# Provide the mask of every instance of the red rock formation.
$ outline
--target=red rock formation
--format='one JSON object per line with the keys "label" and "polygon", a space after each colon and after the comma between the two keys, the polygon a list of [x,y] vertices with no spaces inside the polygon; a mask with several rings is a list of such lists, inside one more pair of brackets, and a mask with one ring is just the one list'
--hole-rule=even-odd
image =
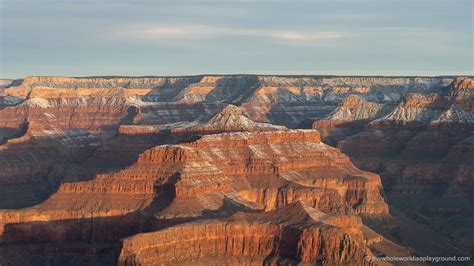
{"label": "red rock formation", "polygon": [[387,114],[390,108],[390,104],[385,104],[373,102],[370,102],[357,95],[349,95],[324,119],[314,121],[311,127],[320,131],[324,142],[334,145],[339,141],[344,139],[348,136],[354,135],[361,132],[366,125],[368,123]]}
{"label": "red rock formation", "polygon": [[361,229],[361,222],[355,217],[340,217],[327,215],[300,203],[295,203],[279,210],[266,213],[251,214],[247,213],[238,213],[229,218],[223,219],[202,221],[175,226],[170,228],[155,232],[136,235],[125,239],[119,259],[119,265],[152,265],[158,261],[166,264],[185,263],[210,263],[220,261],[224,258],[229,261],[232,257],[242,258],[239,263],[230,263],[236,265],[250,263],[250,259],[257,263],[262,263],[270,257],[305,263],[339,263],[364,264],[364,257],[371,252],[366,248]]}
{"label": "red rock formation", "polygon": [[[470,153],[472,134],[474,127],[474,96],[471,78],[458,78],[451,85],[441,92],[408,94],[401,103],[385,116],[371,118],[357,131],[352,124],[360,122],[350,117],[342,125],[337,118],[314,122],[314,127],[326,133],[325,139],[338,141],[337,145],[343,152],[347,153],[358,167],[381,174],[386,192],[392,206],[400,208],[410,216],[430,224],[443,225],[441,234],[452,238],[456,236],[456,245],[463,245],[461,249],[468,250],[472,247],[461,232],[470,232],[465,226],[452,227],[452,220],[448,217],[455,214],[461,217],[472,212],[469,201],[473,194],[473,182],[474,178]],[[419,244],[412,244],[417,248],[425,248]]]}
{"label": "red rock formation", "polygon": [[[345,96],[352,94],[362,95],[366,98],[384,102],[396,102],[408,92],[424,92],[432,90],[439,90],[450,83],[453,79],[433,78],[398,78],[356,77],[294,77],[272,76],[237,75],[231,76],[154,77],[142,77],[138,78],[118,77],[103,78],[29,77],[14,82],[8,87],[0,92],[0,103],[8,97],[8,102],[14,103],[27,98],[31,99],[62,100],[64,105],[64,99],[92,99],[96,102],[109,102],[109,112],[118,117],[117,110],[121,109],[119,102],[125,98],[128,106],[140,107],[142,112],[138,120],[143,124],[162,124],[197,120],[203,114],[210,116],[218,110],[222,102],[231,103],[241,106],[251,119],[260,122],[270,122],[294,127],[309,118],[321,118],[328,114]],[[81,103],[79,108],[88,109],[88,104]],[[113,123],[113,118],[108,116],[108,122]],[[91,125],[87,122],[82,121],[83,125]],[[9,120],[15,121],[13,117],[8,116]],[[72,115],[66,112],[64,116]],[[88,110],[95,110],[93,106]],[[44,107],[46,102],[42,101]]]}
{"label": "red rock formation", "polygon": [[[59,242],[82,241],[112,241],[133,233],[178,223],[182,221],[228,215],[238,210],[269,210],[280,209],[299,201],[332,213],[351,214],[359,213],[381,215],[387,215],[387,206],[380,194],[381,184],[378,176],[355,168],[344,154],[320,142],[320,136],[316,130],[290,130],[286,131],[228,133],[204,136],[197,141],[178,145],[164,145],[149,149],[139,155],[135,164],[118,171],[98,174],[90,180],[80,181],[83,177],[67,174],[57,192],[41,204],[25,209],[0,212],[2,242],[35,241]],[[333,231],[329,230],[323,241],[342,241],[341,245],[348,245],[343,252],[326,250],[317,259],[310,246],[296,259],[304,261],[326,260],[331,261],[346,261],[355,256],[355,250],[343,232],[337,240],[329,240]],[[319,229],[314,229],[311,237],[303,242],[316,237],[322,241]],[[334,221],[338,226],[351,224],[342,218]],[[352,237],[361,243],[361,237],[358,233]],[[261,230],[259,226],[248,229],[257,232]],[[114,223],[119,224],[112,229],[106,228]],[[350,227],[347,232],[354,233]]]}
{"label": "red rock formation", "polygon": [[[379,175],[358,169],[350,160],[362,169],[376,171],[382,175],[388,193],[397,207],[408,206],[416,212],[422,209],[427,218],[439,219],[430,214],[458,214],[471,210],[465,200],[473,194],[472,167],[473,81],[468,78],[421,78],[273,76],[237,75],[231,76],[158,77],[129,78],[123,77],[88,78],[30,77],[0,87],[0,206],[12,209],[0,211],[1,237],[0,257],[16,249],[41,258],[46,253],[61,256],[61,251],[73,253],[72,259],[102,252],[117,252],[117,240],[134,234],[149,231],[167,238],[181,232],[186,235],[202,234],[201,223],[180,225],[198,218],[228,238],[209,240],[198,236],[195,242],[189,242],[189,250],[202,249],[201,263],[213,263],[215,255],[229,255],[228,263],[262,263],[265,256],[273,263],[300,262],[346,262],[351,259],[358,261],[367,246],[378,254],[388,254],[399,247],[360,225],[354,215],[381,219],[389,214]],[[299,201],[309,208],[340,215],[328,222],[306,220],[312,227],[305,228],[282,212],[293,213],[288,207]],[[451,227],[441,220],[439,224],[463,246],[451,250],[467,250],[471,245],[464,226]],[[306,119],[325,118],[313,123],[322,133],[322,139],[341,148],[351,159],[337,149],[323,144],[317,131],[289,130],[277,124],[295,127]],[[221,244],[232,240],[244,249],[221,249]],[[298,233],[285,245],[281,238],[286,232]],[[239,230],[251,236],[244,241],[231,233]],[[160,251],[176,248],[179,242],[169,246],[156,242]],[[152,248],[150,258],[156,255],[165,261],[174,258],[163,257]],[[237,211],[255,212],[259,214],[241,214],[225,219]],[[126,262],[136,262],[132,255],[126,255]],[[416,199],[407,205],[401,204],[411,197]],[[143,247],[131,246],[130,254]],[[183,263],[193,258],[184,253]],[[87,249],[87,242],[94,242],[93,249]],[[224,223],[233,224],[227,229],[221,229]],[[324,245],[307,245],[310,240]],[[428,202],[418,197],[431,196]],[[146,240],[145,244],[154,244],[153,240]],[[33,243],[25,248],[24,242]]]}

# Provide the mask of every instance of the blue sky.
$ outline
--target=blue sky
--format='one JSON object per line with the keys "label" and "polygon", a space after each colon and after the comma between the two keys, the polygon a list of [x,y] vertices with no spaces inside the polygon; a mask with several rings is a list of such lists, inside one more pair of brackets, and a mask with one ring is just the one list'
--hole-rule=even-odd
{"label": "blue sky", "polygon": [[0,30],[1,59],[0,78],[15,78],[31,75],[53,75],[76,76],[105,75],[183,75],[212,73],[299,74],[372,75],[444,75],[473,74],[473,0],[333,0],[329,1],[307,0],[280,1],[276,0],[240,0],[224,1],[210,0],[164,1],[140,0],[135,1],[113,0],[1,0]]}

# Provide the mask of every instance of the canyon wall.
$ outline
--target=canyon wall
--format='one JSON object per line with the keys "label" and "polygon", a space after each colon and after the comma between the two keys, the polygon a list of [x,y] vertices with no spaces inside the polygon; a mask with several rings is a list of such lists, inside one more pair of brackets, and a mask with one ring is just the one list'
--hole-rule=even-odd
{"label": "canyon wall", "polygon": [[[333,215],[338,215],[343,219],[357,219],[360,229],[350,229],[346,232],[335,229],[306,229],[301,233],[309,235],[299,240],[307,250],[291,260],[313,262],[323,260],[341,262],[352,260],[361,261],[366,248],[360,222],[355,215],[363,214],[375,217],[388,216],[388,208],[381,194],[382,186],[378,175],[358,170],[346,156],[336,149],[321,143],[319,133],[314,130],[278,130],[262,132],[237,132],[207,135],[194,142],[157,146],[146,150],[138,155],[136,162],[125,168],[96,174],[87,178],[81,176],[81,172],[68,172],[56,191],[48,199],[33,207],[17,210],[4,210],[0,212],[1,242],[6,246],[25,242],[71,245],[84,242],[115,243],[123,237],[136,233],[159,230],[189,221],[225,217],[239,211],[260,213],[273,210],[287,213],[286,207],[298,204],[310,209],[314,207]],[[260,232],[266,225],[259,226],[253,223],[246,225],[236,222],[236,228],[245,227],[253,245],[267,245],[273,247],[279,235],[287,229],[276,226],[266,230],[277,230],[274,235],[263,236],[264,239],[252,238],[252,232]],[[314,238],[344,246],[343,252],[332,250],[332,245],[314,253],[314,247],[304,244]],[[208,232],[214,243],[192,244],[207,246],[210,253],[216,245],[224,245],[226,236],[216,239]],[[237,256],[270,256],[268,247],[256,253],[231,253]],[[201,227],[190,224],[192,232],[199,234]],[[282,215],[268,215],[261,216],[278,220]],[[225,256],[219,252],[211,256]],[[360,243],[351,242],[352,237]],[[182,260],[176,255],[176,262]],[[356,252],[359,244],[361,250]],[[337,236],[336,240],[329,240]],[[145,241],[143,248],[147,248]]]}
{"label": "canyon wall", "polygon": [[455,238],[457,245],[466,250],[472,249],[472,244],[468,239],[472,238],[474,231],[458,223],[472,219],[473,211],[472,206],[469,202],[473,195],[474,170],[472,166],[473,158],[470,153],[474,131],[474,87],[472,78],[458,78],[442,91],[426,93],[409,93],[396,105],[371,102],[359,98],[357,106],[352,106],[348,97],[327,118],[314,121],[313,127],[322,132],[323,140],[336,145],[351,158],[359,168],[380,173],[391,207],[397,208],[410,217],[434,228],[447,236]]}
{"label": "canyon wall", "polygon": [[[344,263],[360,265],[365,255],[438,255],[443,251],[458,255],[469,254],[473,232],[468,226],[474,212],[469,202],[474,192],[472,175],[474,106],[473,81],[468,77],[363,77],[226,75],[220,76],[160,77],[29,77],[19,80],[1,82],[0,90],[0,262],[54,264],[62,263],[151,264],[157,260],[171,264],[196,262],[212,265],[225,256],[227,264]],[[423,232],[424,242],[411,238],[409,227]]]}

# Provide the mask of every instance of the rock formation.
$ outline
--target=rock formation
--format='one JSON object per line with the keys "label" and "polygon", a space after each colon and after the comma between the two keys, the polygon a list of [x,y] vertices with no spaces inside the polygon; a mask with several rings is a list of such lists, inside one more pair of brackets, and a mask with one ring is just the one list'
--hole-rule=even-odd
{"label": "rock formation", "polygon": [[136,78],[116,77],[67,78],[63,77],[30,77],[15,81],[0,93],[0,99],[16,97],[16,99],[81,99],[81,106],[87,109],[88,99],[94,103],[117,104],[116,111],[120,110],[121,99],[131,106],[139,107],[141,112],[135,121],[143,124],[161,124],[192,121],[214,113],[221,108],[222,103],[231,103],[240,106],[252,120],[260,122],[269,122],[292,127],[299,125],[304,119],[325,117],[344,97],[353,94],[360,95],[368,100],[386,103],[396,103],[408,93],[423,93],[440,91],[452,82],[453,78],[396,78],[372,77],[268,76],[241,75],[237,76],[202,76],[180,77],[140,77]]}
{"label": "rock formation", "polygon": [[[194,142],[153,147],[141,153],[134,164],[118,171],[97,174],[88,180],[78,172],[67,173],[56,193],[40,204],[26,209],[0,212],[2,242],[13,243],[20,241],[43,241],[55,243],[85,241],[117,241],[122,237],[138,232],[158,229],[184,221],[216,217],[224,217],[240,210],[258,212],[280,209],[299,201],[303,202],[304,206],[311,206],[327,212],[342,215],[354,215],[358,213],[369,215],[388,215],[388,209],[380,193],[381,185],[378,175],[356,169],[346,156],[336,149],[321,143],[319,133],[313,130],[292,130],[284,131],[227,133],[214,135],[206,135]],[[344,261],[356,256],[359,261],[364,248],[358,254],[322,253],[330,261]],[[316,261],[311,252],[296,260]],[[252,225],[249,230],[259,231],[261,227]],[[348,241],[342,233],[340,245]],[[119,223],[112,229],[106,229],[112,223]],[[355,247],[347,246],[348,251],[354,252]]]}
{"label": "rock formation", "polygon": [[287,261],[291,263],[358,263],[363,264],[365,255],[372,254],[367,247],[362,231],[362,222],[355,216],[339,216],[324,214],[304,204],[297,202],[277,210],[264,213],[237,213],[230,217],[182,224],[155,232],[136,235],[125,239],[119,259],[119,265],[153,265],[158,261],[165,264],[188,263],[197,263],[212,264],[221,263],[238,265],[255,263],[262,264],[271,261]]}
{"label": "rock formation", "polygon": [[[227,265],[255,264],[336,263],[361,265],[365,255],[466,255],[472,250],[472,231],[468,225],[474,211],[469,201],[474,192],[473,170],[474,81],[468,77],[361,77],[228,75],[224,76],[156,77],[96,77],[78,78],[56,77],[29,77],[20,80],[0,82],[0,264],[152,264],[157,261],[172,264],[216,264],[224,258]],[[412,237],[411,227],[422,235],[423,241]]]}
{"label": "rock formation", "polygon": [[[345,124],[340,122],[340,118],[328,117],[324,120],[315,121],[313,127],[323,132],[323,139],[336,145],[349,155],[360,168],[380,173],[392,208],[400,208],[408,215],[424,223],[429,219],[433,228],[442,228],[443,235],[449,238],[455,236],[458,247],[468,250],[473,248],[467,239],[472,237],[472,231],[463,226],[452,226],[454,216],[463,217],[458,219],[470,219],[473,210],[468,199],[472,197],[474,174],[472,166],[472,157],[469,152],[474,131],[474,89],[471,78],[457,78],[452,84],[439,92],[421,93],[409,93],[395,106],[384,104],[384,108],[393,109],[386,114],[373,116],[368,119],[361,119],[347,115]],[[369,112],[371,108],[367,107],[365,111]],[[358,123],[358,128],[352,127]]]}

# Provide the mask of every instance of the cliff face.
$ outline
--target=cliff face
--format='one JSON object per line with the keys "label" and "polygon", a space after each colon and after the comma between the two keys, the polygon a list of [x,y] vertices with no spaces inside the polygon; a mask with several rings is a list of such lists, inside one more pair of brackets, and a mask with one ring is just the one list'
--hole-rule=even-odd
{"label": "cliff face", "polygon": [[[196,189],[205,190],[206,185],[211,181],[204,179],[198,182],[203,177],[208,177],[210,173],[215,172],[214,176],[220,176],[225,180],[243,180],[238,184],[242,188],[229,187],[229,192],[237,189],[238,195],[246,200],[261,204],[264,209],[269,210],[281,207],[298,200],[303,200],[314,206],[327,210],[349,206],[357,212],[380,214],[387,213],[387,209],[379,192],[381,186],[379,177],[370,173],[358,170],[351,164],[348,158],[337,150],[321,143],[317,131],[281,131],[269,133],[240,133],[205,136],[191,145],[186,144],[181,155],[194,162],[193,169],[182,174],[177,184],[176,194],[186,196],[197,195]],[[154,161],[155,152],[162,152],[160,148],[140,155],[139,160],[147,158]],[[221,191],[226,191],[226,187],[223,183]],[[205,173],[199,173],[200,168]],[[291,139],[291,143],[286,142]]]}
{"label": "cliff face", "polygon": [[312,127],[317,129],[321,132],[324,142],[334,145],[339,141],[350,135],[353,135],[362,131],[363,127],[372,120],[383,117],[389,113],[393,107],[391,103],[381,103],[368,101],[357,95],[349,95],[341,101],[341,103],[330,113],[323,119],[313,121]]}
{"label": "cliff face", "polygon": [[[135,163],[120,170],[97,173],[91,177],[86,173],[66,171],[65,176],[57,191],[42,203],[26,209],[0,211],[1,239],[2,243],[16,243],[21,241],[55,243],[73,243],[79,241],[116,241],[133,233],[154,230],[192,220],[227,216],[240,210],[258,212],[283,209],[280,213],[286,213],[286,207],[300,201],[306,206],[341,215],[342,219],[356,219],[354,214],[377,215],[388,215],[388,209],[380,193],[381,185],[379,176],[356,168],[347,157],[336,149],[321,143],[319,132],[312,130],[287,130],[283,131],[227,133],[203,136],[197,141],[175,145],[163,145],[146,150],[138,155]],[[215,242],[189,243],[194,248],[207,245],[208,254],[203,251],[202,256],[269,256],[278,241],[278,236],[291,229],[281,225],[267,226],[266,221],[282,215],[269,215],[259,224],[236,221],[234,226],[224,226],[228,231],[222,232],[221,222],[211,221],[212,229],[208,236]],[[298,261],[331,261],[342,262],[355,259],[360,261],[365,250],[363,238],[360,232],[354,229],[320,229],[319,225],[312,229],[301,229],[300,234],[308,235],[295,240],[302,248],[291,247],[280,252],[298,252],[289,257]],[[240,228],[251,235],[246,245],[222,253],[214,245],[225,245],[225,241],[241,241],[225,235],[234,231]],[[202,234],[207,227],[190,225],[189,234]],[[262,230],[270,234],[252,238],[252,232],[258,233]],[[321,241],[322,250],[313,245],[311,241]],[[170,260],[175,256],[168,255],[157,259]],[[217,239],[212,234],[222,233]],[[343,249],[332,250],[335,245]],[[340,222],[339,226],[351,222]],[[174,247],[162,247],[166,250]]]}
{"label": "cliff face", "polygon": [[[0,97],[3,101],[17,99],[74,99],[79,97],[94,98],[97,102],[104,101],[111,104],[114,100],[119,101],[113,105],[120,109],[120,100],[128,99],[127,106],[140,107],[141,116],[136,118],[143,124],[161,124],[196,120],[204,113],[210,115],[220,108],[222,102],[240,105],[253,121],[270,122],[292,127],[296,126],[306,119],[326,116],[345,96],[356,94],[368,100],[380,102],[396,102],[409,92],[435,92],[441,90],[450,83],[452,79],[438,78],[330,77],[300,77],[237,75],[231,76],[156,77],[132,78],[77,78],[55,77],[29,77],[14,82],[0,93]],[[88,103],[83,103],[83,108],[87,109]],[[46,102],[42,100],[42,105],[46,107]]]}
{"label": "cliff face", "polygon": [[[245,213],[238,213],[228,218],[190,223],[176,226],[156,232],[141,234],[125,239],[119,259],[119,265],[152,265],[158,261],[165,264],[188,263],[199,263],[214,264],[218,262],[222,262],[222,258],[230,262],[235,257],[240,259],[228,264],[238,265],[256,263],[263,263],[270,257],[287,260],[296,263],[338,263],[363,264],[365,255],[371,254],[365,243],[362,233],[362,223],[355,217],[338,217],[327,215],[301,203],[295,203],[279,210],[266,213],[249,214]],[[188,239],[185,242],[179,239]]]}
{"label": "cliff face", "polygon": [[[346,114],[342,122],[340,117],[328,117],[324,120],[315,121],[313,127],[323,132],[323,139],[337,146],[354,160],[355,164],[363,169],[381,174],[385,190],[392,206],[400,208],[409,215],[423,221],[428,217],[449,236],[458,236],[457,243],[465,248],[471,246],[461,232],[466,232],[465,227],[453,227],[450,216],[458,215],[467,219],[472,215],[472,208],[468,202],[473,194],[473,175],[471,150],[474,125],[474,89],[471,78],[458,78],[444,90],[436,93],[411,93],[406,95],[398,105],[392,107],[384,103],[384,108],[393,109],[383,116],[375,115],[367,119],[362,119]],[[369,112],[372,105],[362,104],[364,110]],[[344,100],[339,109],[345,109]]]}
{"label": "cliff face", "polygon": [[[0,83],[0,209],[0,261],[53,264],[58,262],[115,263],[120,252],[119,262],[125,264],[149,264],[157,260],[172,264],[196,262],[212,264],[226,256],[227,264],[352,263],[359,266],[364,254],[410,254],[399,243],[412,247],[416,252],[430,250],[437,252],[448,250],[460,255],[472,247],[471,234],[466,222],[472,217],[472,207],[467,203],[474,190],[472,172],[474,104],[472,78],[335,77],[230,75],[226,76],[154,77],[92,77],[88,78],[34,77]],[[412,228],[423,228],[424,244],[410,236]],[[360,218],[385,236],[378,235],[362,224]],[[174,241],[176,234],[192,241]],[[384,194],[391,205],[391,218]],[[287,129],[312,127],[318,130]]]}

